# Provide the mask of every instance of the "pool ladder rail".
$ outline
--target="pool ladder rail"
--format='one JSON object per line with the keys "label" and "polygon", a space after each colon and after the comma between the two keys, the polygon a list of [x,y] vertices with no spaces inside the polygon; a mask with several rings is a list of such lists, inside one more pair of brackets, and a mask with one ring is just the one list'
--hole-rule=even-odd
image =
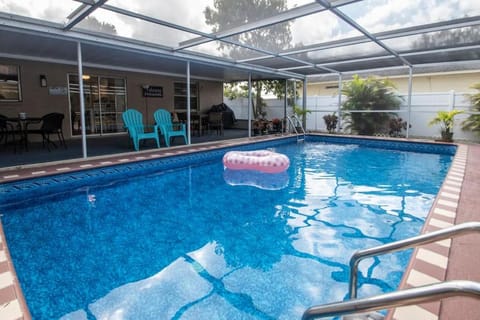
{"label": "pool ladder rail", "polygon": [[294,114],[286,117],[292,129],[291,131],[295,133],[297,138],[297,142],[304,142],[305,140],[306,133],[303,126],[302,121],[297,117],[298,116]]}
{"label": "pool ladder rail", "polygon": [[350,300],[332,303],[311,307],[306,310],[303,315],[302,320],[306,320],[352,314],[344,319],[378,319],[378,313],[356,317],[353,314],[364,313],[433,301],[454,296],[466,296],[480,299],[480,283],[472,281],[459,280],[442,282],[424,286],[396,291],[367,298],[357,299],[357,276],[359,263],[362,259],[384,254],[413,248],[418,246],[435,242],[451,238],[455,236],[467,234],[476,232],[480,232],[480,222],[467,222],[451,227],[406,239],[355,252],[350,259],[350,272],[349,295]]}

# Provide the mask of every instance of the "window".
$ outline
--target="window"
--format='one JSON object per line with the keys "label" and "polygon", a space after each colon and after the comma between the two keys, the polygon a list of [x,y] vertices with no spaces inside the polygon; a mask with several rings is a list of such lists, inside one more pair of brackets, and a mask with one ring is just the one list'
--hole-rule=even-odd
{"label": "window", "polygon": [[4,65],[0,64],[0,101],[21,101],[20,81],[19,72],[19,67],[14,65]]}
{"label": "window", "polygon": [[[187,110],[187,87],[186,83],[182,82],[174,82],[174,110]],[[197,83],[190,83],[190,102],[191,110],[198,110],[198,87]]]}

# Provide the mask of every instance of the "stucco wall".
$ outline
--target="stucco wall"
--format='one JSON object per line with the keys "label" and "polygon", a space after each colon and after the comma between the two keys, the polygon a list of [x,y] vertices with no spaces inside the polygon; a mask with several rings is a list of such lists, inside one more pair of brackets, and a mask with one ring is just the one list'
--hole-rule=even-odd
{"label": "stucco wall", "polygon": [[[66,138],[71,137],[71,128],[69,120],[70,108],[68,95],[49,95],[49,87],[68,87],[68,74],[78,74],[78,66],[23,60],[19,60],[0,58],[0,64],[20,65],[20,76],[22,96],[22,102],[0,102],[0,114],[10,117],[16,117],[19,112],[26,112],[29,116],[38,117],[51,112],[59,112],[65,114],[64,126],[63,130]],[[142,112],[147,123],[153,123],[153,112],[160,107],[173,112],[174,87],[173,82],[186,82],[186,78],[128,72],[84,67],[83,73],[98,76],[117,77],[126,79],[127,103],[128,108],[135,108]],[[191,82],[197,82],[199,90],[199,104],[201,112],[207,111],[214,104],[221,103],[223,98],[223,83],[219,81],[212,81],[200,80],[191,78]],[[142,85],[163,86],[163,97],[143,97]],[[45,75],[47,79],[47,87],[40,87],[40,75]]]}
{"label": "stucco wall", "polygon": [[[475,92],[471,88],[472,85],[480,82],[480,71],[477,71],[457,73],[429,74],[425,74],[413,75],[412,82],[412,92],[446,92],[452,90],[458,92]],[[338,81],[330,81],[328,82],[311,82],[307,83],[307,96],[326,95],[336,95],[338,91]],[[388,78],[395,84],[399,93],[408,93],[408,76],[393,76]]]}

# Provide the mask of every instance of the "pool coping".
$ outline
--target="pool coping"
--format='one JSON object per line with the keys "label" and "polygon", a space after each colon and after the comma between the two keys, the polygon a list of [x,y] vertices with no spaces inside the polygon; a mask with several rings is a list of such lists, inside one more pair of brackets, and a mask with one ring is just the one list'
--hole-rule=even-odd
{"label": "pool coping", "polygon": [[[249,144],[253,142],[261,142],[282,139],[292,137],[292,135],[279,135],[237,139],[160,149],[150,150],[90,158],[64,161],[34,165],[4,168],[0,170],[0,183],[5,183],[75,171],[85,170],[166,157],[182,155]],[[6,320],[30,320],[31,316],[17,278],[14,267],[9,254],[2,226],[0,220],[0,318]],[[452,197],[458,200],[467,160],[468,146],[463,144],[455,144],[458,148],[447,176],[439,191],[427,218],[422,233],[437,230],[439,227],[453,225],[455,218],[449,217],[450,213],[446,216],[442,210],[445,203],[452,202]],[[443,272],[444,276],[442,280],[437,276],[438,267],[426,268],[420,267],[425,259],[429,260],[429,257],[439,249],[441,255],[448,257],[449,249],[445,250],[444,245],[432,244],[440,248],[421,249],[427,251],[415,251],[402,281],[401,288],[410,285],[413,280],[408,280],[416,276],[419,269],[426,276],[419,279],[428,279],[437,277],[439,281],[445,280],[446,268]],[[388,316],[393,320],[422,319],[437,319],[440,312],[440,301],[437,306],[430,304],[398,308],[391,311]],[[429,143],[436,143],[428,140],[406,139],[392,139],[392,141]],[[386,140],[382,137],[364,137],[340,135],[341,138],[346,138]],[[329,135],[317,134],[321,136],[335,137],[335,135]],[[452,190],[452,182],[457,189]],[[458,181],[462,179],[458,187]],[[426,252],[427,258],[423,257]],[[422,317],[427,314],[428,318]],[[427,274],[435,273],[431,276]]]}

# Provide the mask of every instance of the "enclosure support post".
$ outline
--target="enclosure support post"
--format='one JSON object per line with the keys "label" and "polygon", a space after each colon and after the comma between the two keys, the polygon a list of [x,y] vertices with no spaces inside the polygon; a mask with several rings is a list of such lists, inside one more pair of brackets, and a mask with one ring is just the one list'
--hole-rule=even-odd
{"label": "enclosure support post", "polygon": [[450,90],[450,94],[449,109],[450,111],[454,109],[455,107],[455,92],[454,90]]}
{"label": "enclosure support post", "polygon": [[411,66],[409,66],[409,71],[408,90],[408,96],[407,100],[408,112],[407,124],[406,133],[406,138],[409,138],[409,131],[411,119],[411,106],[412,86],[412,79],[413,67]]}
{"label": "enclosure support post", "polygon": [[87,158],[87,148],[86,137],[85,114],[85,105],[84,98],[83,75],[83,71],[82,52],[81,43],[77,41],[77,48],[78,70],[79,91],[80,101],[80,114],[81,124],[82,146],[82,150],[83,158]]}
{"label": "enclosure support post", "polygon": [[[305,110],[307,109],[307,80],[306,76],[303,80],[303,92],[302,105],[302,109]],[[306,125],[306,118],[303,119],[303,124],[302,124],[305,129],[307,128]],[[294,90],[296,90],[296,85],[295,88]]]}
{"label": "enclosure support post", "polygon": [[342,77],[342,73],[339,73],[338,76],[338,117],[338,121],[337,132],[339,132],[340,131],[342,127],[341,118],[341,114],[342,96],[342,82],[343,84]]}
{"label": "enclosure support post", "polygon": [[187,89],[187,119],[188,139],[188,145],[192,144],[191,143],[191,118],[190,120],[191,112],[191,107],[190,98],[191,100],[190,93],[190,61],[187,61],[186,69],[187,77],[187,85],[186,83]]}
{"label": "enclosure support post", "polygon": [[293,81],[293,105],[296,105],[297,103],[296,85],[297,81],[295,78]]}
{"label": "enclosure support post", "polygon": [[287,104],[288,88],[288,81],[289,80],[285,79],[285,83],[284,100],[284,117],[286,120],[287,114],[287,106],[288,102]]}
{"label": "enclosure support post", "polygon": [[249,73],[248,80],[248,121],[248,136],[250,139],[251,135],[251,119],[252,107],[252,103],[251,98],[252,100],[252,84],[251,73]]}

